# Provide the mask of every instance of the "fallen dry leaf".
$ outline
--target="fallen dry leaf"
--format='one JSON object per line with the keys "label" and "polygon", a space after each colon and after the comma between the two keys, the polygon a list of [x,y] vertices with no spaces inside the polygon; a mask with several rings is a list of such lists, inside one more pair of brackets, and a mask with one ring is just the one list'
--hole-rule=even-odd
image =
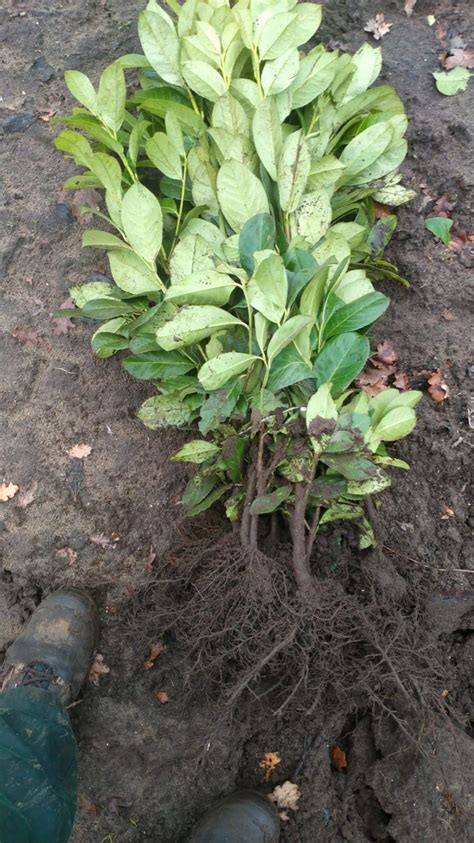
{"label": "fallen dry leaf", "polygon": [[377,358],[385,364],[389,365],[394,363],[398,360],[398,356],[390,340],[384,340],[383,342],[377,345]]}
{"label": "fallen dry leaf", "polygon": [[17,325],[11,332],[11,336],[27,348],[51,350],[51,346],[46,338],[38,335],[32,326],[24,325]]}
{"label": "fallen dry leaf", "polygon": [[443,689],[442,693],[441,691],[441,695],[444,699],[445,698],[449,696],[449,690],[447,689]]}
{"label": "fallen dry leaf", "polygon": [[469,69],[474,68],[474,49],[453,48],[448,56],[444,60],[444,66],[446,70],[449,70],[456,67],[463,67]]}
{"label": "fallen dry leaf", "polygon": [[[370,364],[355,380],[355,384],[367,393],[370,397],[374,397],[381,392],[389,388],[389,384],[388,380],[395,372],[395,367],[382,364],[379,361],[376,366]],[[376,362],[373,357],[369,362],[371,363]]]}
{"label": "fallen dry leaf", "polygon": [[89,800],[82,798],[79,803],[79,808],[81,812],[91,814],[96,814],[98,810],[96,804]]}
{"label": "fallen dry leaf", "polygon": [[91,454],[92,448],[89,444],[76,444],[71,448],[67,451],[68,457],[75,459],[82,459],[87,457]]}
{"label": "fallen dry leaf", "polygon": [[269,781],[273,772],[276,768],[281,762],[281,756],[276,752],[266,752],[262,759],[259,763],[259,767],[265,771],[264,779],[265,783]]}
{"label": "fallen dry leaf", "polygon": [[394,379],[393,384],[394,387],[403,391],[407,391],[410,387],[408,375],[405,373],[398,373]]}
{"label": "fallen dry leaf", "polygon": [[17,493],[19,489],[18,485],[11,483],[6,483],[4,482],[0,484],[0,502],[5,502],[14,497]]}
{"label": "fallen dry leaf", "polygon": [[[60,336],[67,335],[69,331],[74,325],[73,321],[68,317],[58,317],[53,319],[54,325],[52,333],[56,336]],[[74,308],[74,303],[70,297],[61,304],[59,309],[67,309]]]}
{"label": "fallen dry leaf", "polygon": [[103,654],[97,653],[92,664],[89,675],[89,681],[96,686],[98,686],[100,681],[100,676],[110,673],[110,668],[105,664]]}
{"label": "fallen dry leaf", "polygon": [[435,31],[435,35],[441,47],[446,47],[447,28],[446,28],[445,24],[439,23],[438,24]]}
{"label": "fallen dry leaf", "polygon": [[428,392],[432,398],[437,403],[441,403],[449,398],[449,388],[443,377],[440,369],[436,369],[428,379],[429,389],[428,387]]}
{"label": "fallen dry leaf", "polygon": [[451,212],[455,206],[456,203],[451,201],[450,197],[448,193],[443,193],[442,196],[437,199],[429,215],[427,216],[440,216],[444,217],[451,218]]}
{"label": "fallen dry leaf", "polygon": [[167,650],[166,646],[160,641],[154,642],[150,645],[150,652],[148,657],[144,664],[144,669],[148,670],[152,669],[154,665],[157,658]]}
{"label": "fallen dry leaf", "polygon": [[378,203],[375,203],[374,208],[375,217],[377,220],[383,218],[383,217],[391,214],[392,212],[389,206]]}
{"label": "fallen dry leaf", "polygon": [[448,244],[449,249],[456,252],[467,250],[472,254],[474,254],[474,232],[468,233],[464,230],[460,229],[456,222],[450,232],[450,240]]}
{"label": "fallen dry leaf", "polygon": [[339,746],[334,746],[331,751],[331,761],[334,768],[338,770],[344,769],[348,766],[346,754]]}
{"label": "fallen dry leaf", "polygon": [[270,801],[274,802],[278,809],[297,811],[298,807],[297,803],[301,796],[301,794],[298,785],[289,781],[285,781],[282,785],[276,786],[272,793],[269,796]]}
{"label": "fallen dry leaf", "polygon": [[441,520],[448,520],[455,517],[455,513],[450,507],[446,506],[445,505],[443,514],[440,517]]}
{"label": "fallen dry leaf", "polygon": [[427,15],[426,19],[430,27],[434,25],[436,22],[436,18],[434,15],[430,14],[431,15]]}
{"label": "fallen dry leaf", "polygon": [[69,565],[72,565],[77,559],[78,553],[69,547],[65,547],[60,549],[56,550],[56,557],[67,560]]}
{"label": "fallen dry leaf", "polygon": [[383,13],[379,13],[368,21],[363,30],[373,35],[375,40],[379,40],[389,32],[393,24],[385,20],[385,17]]}
{"label": "fallen dry leaf", "polygon": [[153,563],[156,558],[156,553],[152,544],[150,547],[147,559],[145,566],[145,572],[147,575],[151,575],[153,567]]}
{"label": "fallen dry leaf", "polygon": [[111,537],[107,537],[103,532],[99,534],[95,534],[89,537],[91,542],[100,546],[104,549],[109,549],[115,547],[117,542],[120,541],[120,537],[113,533]]}
{"label": "fallen dry leaf", "polygon": [[24,508],[31,504],[35,499],[36,493],[38,486],[38,482],[33,480],[30,484],[20,485],[19,489],[19,493],[15,503],[16,507]]}
{"label": "fallen dry leaf", "polygon": [[156,692],[155,693],[155,699],[162,705],[164,705],[170,702],[170,699],[168,695],[165,691],[158,691]]}
{"label": "fallen dry leaf", "polygon": [[76,220],[88,223],[93,220],[93,214],[87,212],[82,215],[81,210],[84,206],[95,210],[99,210],[100,198],[100,194],[93,188],[85,188],[74,192],[74,197],[69,203],[71,212]]}
{"label": "fallen dry leaf", "polygon": [[405,0],[404,6],[404,10],[407,16],[409,17],[412,15],[414,7],[417,1],[418,0]]}

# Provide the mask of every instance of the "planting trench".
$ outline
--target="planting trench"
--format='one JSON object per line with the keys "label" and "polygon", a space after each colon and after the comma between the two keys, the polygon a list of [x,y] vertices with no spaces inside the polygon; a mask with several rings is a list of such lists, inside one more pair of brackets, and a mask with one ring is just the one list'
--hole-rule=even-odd
{"label": "planting trench", "polygon": [[[89,687],[73,713],[81,754],[80,808],[73,843],[153,841],[171,843],[183,839],[195,818],[214,800],[239,785],[261,785],[263,774],[258,765],[265,751],[279,752],[282,761],[272,777],[275,785],[289,778],[301,787],[300,809],[284,827],[284,841],[393,841],[470,840],[474,752],[470,727],[438,716],[424,717],[422,735],[399,693],[387,703],[399,712],[397,724],[368,693],[351,693],[352,673],[336,675],[320,706],[305,716],[300,698],[290,699],[279,719],[271,714],[281,703],[281,688],[256,700],[268,684],[240,697],[230,718],[212,686],[196,678],[196,692],[190,698],[184,682],[194,662],[178,633],[168,633],[166,650],[150,671],[143,668],[151,642],[162,637],[164,620],[159,618],[174,594],[166,580],[188,576],[200,552],[218,537],[216,554],[227,552],[226,524],[219,513],[181,527],[179,500],[187,470],[167,463],[166,456],[184,441],[186,433],[150,433],[134,419],[134,410],[149,392],[115,365],[94,359],[88,345],[89,329],[82,323],[60,336],[53,334],[52,312],[67,296],[67,287],[107,270],[103,258],[80,251],[82,227],[60,186],[72,170],[52,147],[55,129],[36,115],[68,109],[62,73],[68,66],[87,71],[96,80],[101,68],[119,54],[134,51],[138,2],[9,2],[0,12],[3,89],[0,105],[2,334],[0,479],[26,485],[37,482],[34,501],[23,509],[13,501],[0,506],[0,648],[4,650],[44,593],[63,584],[92,588],[100,604],[103,630],[100,650],[111,672]],[[466,39],[474,16],[469,2],[417,2],[412,18],[405,17],[401,2],[339,2],[327,0],[320,38],[353,51],[365,40],[365,21],[381,10],[394,25],[383,41],[383,79],[396,87],[409,113],[409,155],[403,167],[404,182],[418,192],[417,200],[400,210],[398,229],[388,254],[413,286],[382,285],[393,301],[373,336],[391,339],[399,354],[401,369],[416,379],[417,370],[441,368],[451,391],[449,400],[437,406],[428,396],[420,405],[417,431],[396,446],[397,454],[412,463],[410,474],[401,473],[381,499],[382,555],[365,556],[348,549],[348,536],[341,533],[319,545],[319,573],[327,583],[342,582],[349,604],[374,587],[380,611],[397,615],[404,636],[419,610],[423,643],[438,642],[426,672],[431,690],[472,721],[473,616],[469,500],[469,394],[473,376],[469,345],[469,286],[474,259],[468,248],[456,254],[436,242],[423,226],[432,204],[423,205],[427,192],[436,198],[447,192],[455,202],[454,216],[467,231],[472,217],[472,91],[447,99],[436,92],[430,73],[438,68],[439,45],[425,15],[432,14]],[[208,617],[222,606],[217,554],[210,568]],[[65,451],[78,442],[93,447],[85,460],[70,460]],[[330,749],[337,745],[347,754],[347,768],[331,767]],[[10,334],[20,325],[32,326],[31,342],[24,346]],[[175,609],[182,606],[190,592],[184,580],[175,592]],[[227,659],[221,678],[232,684],[232,659]],[[154,694],[164,690],[171,700],[162,706]],[[407,639],[405,675],[411,663]],[[362,676],[366,650],[358,654]]]}

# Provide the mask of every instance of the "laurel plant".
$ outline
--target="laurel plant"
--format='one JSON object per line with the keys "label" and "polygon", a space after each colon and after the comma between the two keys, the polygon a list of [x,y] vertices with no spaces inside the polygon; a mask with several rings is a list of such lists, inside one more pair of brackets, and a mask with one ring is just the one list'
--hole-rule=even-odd
{"label": "laurel plant", "polygon": [[[304,53],[301,46],[313,40],[321,19],[321,6],[291,0],[204,0],[168,1],[169,13],[152,0],[137,21],[143,55],[127,55],[105,68],[96,90],[85,74],[68,70],[65,83],[82,106],[74,108],[55,144],[83,170],[65,183],[71,189],[93,187],[104,191],[104,229],[85,231],[83,245],[107,250],[113,283],[95,282],[72,288],[73,315],[101,321],[91,345],[101,359],[125,351],[120,362],[131,375],[153,382],[155,393],[139,408],[138,417],[152,430],[172,425],[196,430],[192,440],[170,458],[199,466],[182,496],[187,513],[193,517],[221,499],[230,520],[239,526],[242,546],[256,548],[265,532],[265,519],[276,529],[280,517],[288,524],[293,542],[293,568],[301,591],[311,586],[311,557],[318,530],[331,522],[350,519],[358,525],[361,549],[373,545],[374,535],[366,514],[366,500],[390,486],[389,467],[408,468],[407,464],[390,456],[385,447],[413,430],[419,392],[390,389],[372,398],[350,386],[370,355],[369,328],[388,308],[389,298],[373,286],[381,278],[401,279],[396,268],[382,257],[397,222],[393,213],[375,220],[375,202],[395,207],[414,195],[401,185],[397,169],[406,155],[406,116],[400,99],[389,86],[370,87],[381,70],[381,50],[365,44],[352,56],[317,44]],[[137,68],[139,83],[128,94],[124,73]]]}

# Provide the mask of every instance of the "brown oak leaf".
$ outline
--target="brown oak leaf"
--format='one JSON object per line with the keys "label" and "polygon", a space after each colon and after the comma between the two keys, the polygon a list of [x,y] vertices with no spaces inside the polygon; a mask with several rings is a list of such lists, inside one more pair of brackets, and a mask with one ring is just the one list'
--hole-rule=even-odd
{"label": "brown oak leaf", "polygon": [[56,555],[58,558],[67,560],[69,565],[73,565],[75,561],[76,561],[78,557],[78,553],[70,547],[64,547],[56,550]]}
{"label": "brown oak leaf", "polygon": [[432,398],[437,403],[441,403],[449,398],[449,388],[443,377],[440,369],[436,369],[428,379],[429,389],[428,387],[428,392]]}
{"label": "brown oak leaf", "polygon": [[[67,335],[69,331],[74,325],[73,321],[68,317],[55,317],[53,319],[54,325],[52,333],[56,336],[60,336]],[[59,309],[67,309],[74,308],[74,303],[71,298],[68,298],[61,304]]]}
{"label": "brown oak leaf", "polygon": [[377,358],[385,364],[389,365],[394,363],[398,360],[398,356],[390,340],[382,340],[384,341],[377,345]]}
{"label": "brown oak leaf", "polygon": [[405,373],[400,373],[395,376],[393,383],[393,386],[398,389],[405,391],[409,390],[410,385],[408,375]]}
{"label": "brown oak leaf", "polygon": [[407,16],[409,17],[412,15],[414,7],[417,1],[418,0],[405,0],[404,6],[404,10]]}
{"label": "brown oak leaf", "polygon": [[17,325],[11,332],[11,336],[27,348],[51,350],[51,346],[46,338],[38,335],[32,326],[24,325]]}
{"label": "brown oak leaf", "polygon": [[70,448],[67,452],[68,456],[73,459],[82,459],[87,457],[91,454],[92,448],[90,445],[82,443],[83,444],[77,444]]}
{"label": "brown oak leaf", "polygon": [[369,20],[364,27],[364,31],[368,32],[373,35],[375,40],[379,40],[389,32],[393,24],[385,20],[385,17],[383,13],[377,13],[374,17]]}
{"label": "brown oak leaf", "polygon": [[444,58],[444,62],[442,62],[447,71],[456,67],[463,67],[469,69],[474,68],[474,49],[452,48],[449,55]]}
{"label": "brown oak leaf", "polygon": [[98,686],[100,681],[101,676],[105,675],[110,673],[110,668],[105,664],[103,654],[97,653],[92,664],[89,675],[89,681],[94,685]]}

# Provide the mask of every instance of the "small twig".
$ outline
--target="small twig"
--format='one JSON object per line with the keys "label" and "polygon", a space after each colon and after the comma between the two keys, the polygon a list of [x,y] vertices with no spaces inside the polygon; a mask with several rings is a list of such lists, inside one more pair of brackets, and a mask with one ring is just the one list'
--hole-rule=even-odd
{"label": "small twig", "polygon": [[263,658],[259,662],[256,666],[249,671],[230,696],[228,701],[231,705],[246,688],[249,684],[278,653],[291,643],[294,638],[296,632],[296,628],[293,628],[290,634],[272,648],[272,650]]}

